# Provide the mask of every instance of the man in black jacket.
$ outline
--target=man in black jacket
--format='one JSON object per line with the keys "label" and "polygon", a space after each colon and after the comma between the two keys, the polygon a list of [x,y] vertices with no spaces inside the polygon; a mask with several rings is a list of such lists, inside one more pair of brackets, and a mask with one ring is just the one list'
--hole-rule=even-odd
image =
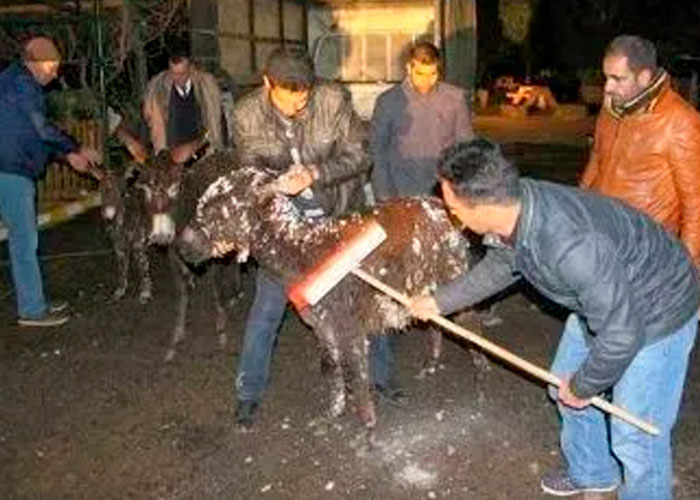
{"label": "man in black jacket", "polygon": [[[292,199],[296,208],[308,218],[339,215],[362,208],[365,204],[364,191],[370,164],[366,149],[366,132],[353,109],[346,91],[336,84],[316,81],[312,62],[304,50],[291,47],[282,47],[272,52],[267,61],[263,77],[264,85],[238,102],[234,110],[234,140],[242,165],[253,164],[262,166],[277,176],[276,188]],[[258,268],[255,298],[247,319],[242,350],[239,360],[236,383],[238,405],[235,418],[239,424],[250,425],[267,385],[272,351],[287,303],[285,291],[279,280],[263,268]],[[381,350],[372,359],[372,364],[381,363]],[[381,385],[387,381],[375,379]]]}
{"label": "man in black jacket", "polygon": [[[549,298],[571,310],[551,370],[564,381],[558,391],[552,387],[562,419],[561,447],[568,466],[565,471],[545,475],[540,483],[545,492],[561,497],[589,491],[612,491],[619,487],[619,499],[671,500],[672,478],[670,434],[676,419],[691,350],[696,336],[699,293],[697,273],[684,246],[652,219],[619,201],[568,187],[519,178],[516,169],[505,160],[498,148],[484,140],[459,144],[447,153],[440,166],[441,188],[446,205],[465,226],[497,243],[471,271],[437,289],[434,295],[413,298],[411,312],[420,318],[435,313],[448,314],[483,300],[522,277]],[[608,430],[604,413],[590,406],[590,397],[611,390],[613,402],[661,428],[661,436],[650,436],[613,416]]]}

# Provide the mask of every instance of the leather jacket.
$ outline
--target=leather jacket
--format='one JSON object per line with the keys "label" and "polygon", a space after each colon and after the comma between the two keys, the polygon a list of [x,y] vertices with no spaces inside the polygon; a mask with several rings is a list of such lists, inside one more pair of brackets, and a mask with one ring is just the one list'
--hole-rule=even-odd
{"label": "leather jacket", "polygon": [[693,258],[695,265],[700,268],[700,114],[670,88],[667,76],[660,92],[645,109],[618,117],[612,112],[610,102],[606,103],[597,120],[593,150],[581,181],[581,186],[609,196],[613,196],[650,215],[683,241]]}
{"label": "leather jacket", "polygon": [[292,147],[296,147],[303,165],[315,165],[319,175],[312,186],[315,200],[327,215],[337,215],[360,208],[365,205],[364,188],[370,166],[365,128],[353,109],[348,95],[338,84],[327,82],[318,82],[312,89],[308,104],[300,116],[290,120],[284,118],[273,106],[269,99],[267,89],[262,87],[241,99],[234,108],[234,142],[242,165],[254,164],[263,166],[273,172],[283,173],[294,163],[291,152]]}

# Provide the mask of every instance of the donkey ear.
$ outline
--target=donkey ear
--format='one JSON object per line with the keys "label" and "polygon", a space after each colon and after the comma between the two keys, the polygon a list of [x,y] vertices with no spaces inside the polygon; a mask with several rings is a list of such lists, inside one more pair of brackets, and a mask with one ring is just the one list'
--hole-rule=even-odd
{"label": "donkey ear", "polygon": [[148,153],[146,148],[137,138],[127,131],[124,127],[120,125],[115,129],[115,134],[119,140],[126,148],[135,161],[141,165],[145,164],[148,157]]}

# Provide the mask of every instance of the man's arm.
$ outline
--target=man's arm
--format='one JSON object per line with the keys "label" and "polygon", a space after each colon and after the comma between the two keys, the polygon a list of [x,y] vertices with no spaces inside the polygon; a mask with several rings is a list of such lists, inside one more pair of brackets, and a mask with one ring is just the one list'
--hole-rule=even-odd
{"label": "man's arm", "polygon": [[242,166],[259,164],[261,159],[259,155],[255,153],[256,147],[261,141],[259,131],[256,131],[254,126],[251,122],[247,108],[239,106],[234,106],[233,113],[233,131],[232,135],[236,153]]}
{"label": "man's arm", "polygon": [[599,156],[598,147],[600,143],[599,137],[600,119],[601,121],[600,115],[596,123],[596,127],[594,137],[594,141],[591,150],[590,156],[579,183],[579,187],[587,189],[591,188],[598,175],[599,169]]}
{"label": "man's arm", "polygon": [[586,320],[588,328],[596,335],[591,337],[590,353],[571,379],[569,387],[574,396],[580,399],[589,399],[615,384],[644,344],[643,305],[634,300],[624,264],[619,261],[614,246],[605,238],[596,234],[585,234],[570,243],[552,260],[563,282],[574,290],[580,304],[579,314]]}
{"label": "man's arm", "polygon": [[74,140],[67,134],[53,125],[46,119],[43,99],[39,91],[33,85],[20,85],[18,95],[18,107],[29,116],[31,122],[37,134],[43,143],[47,145],[52,151],[64,155],[78,151],[78,146]]}
{"label": "man's arm", "polygon": [[673,140],[669,154],[670,160],[670,166],[678,199],[680,214],[680,232],[679,236],[691,255],[696,267],[700,269],[700,117],[693,113],[692,119],[676,121],[676,129],[672,134]]}
{"label": "man's arm", "polygon": [[507,248],[489,248],[483,259],[474,267],[452,281],[448,283],[438,287],[434,295],[435,300],[441,314],[447,315],[476,304],[506,288],[517,281],[520,277],[515,270],[515,253],[513,249]]}
{"label": "man's arm", "polygon": [[366,149],[366,132],[359,118],[354,111],[349,100],[344,99],[338,110],[334,128],[335,145],[333,155],[327,160],[315,166],[314,182],[323,185],[330,185],[339,184],[369,171],[370,164]]}
{"label": "man's arm", "polygon": [[374,194],[378,201],[388,199],[396,194],[396,189],[390,173],[389,164],[389,154],[391,142],[392,128],[391,122],[392,122],[391,112],[386,103],[386,93],[378,98],[373,113],[371,122],[370,141],[373,163],[371,177],[371,181]]}
{"label": "man's arm", "polygon": [[455,127],[455,142],[467,141],[474,138],[474,134],[471,119],[471,112],[469,107],[466,102],[464,92],[460,92],[459,98],[457,101]]}
{"label": "man's arm", "polygon": [[163,150],[167,149],[167,136],[166,132],[165,119],[156,99],[157,87],[163,73],[160,73],[151,79],[148,83],[144,94],[142,111],[143,117],[148,127],[150,139],[155,154]]}

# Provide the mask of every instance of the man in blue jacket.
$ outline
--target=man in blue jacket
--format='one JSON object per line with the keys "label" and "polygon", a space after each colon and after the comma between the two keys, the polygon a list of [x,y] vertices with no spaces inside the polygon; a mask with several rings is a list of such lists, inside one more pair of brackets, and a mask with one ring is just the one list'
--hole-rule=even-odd
{"label": "man in blue jacket", "polygon": [[[423,319],[430,314],[447,314],[477,303],[523,277],[549,299],[571,309],[551,370],[563,381],[558,390],[552,388],[562,420],[561,448],[568,465],[564,471],[545,475],[540,483],[545,492],[559,497],[585,492],[617,491],[621,500],[672,500],[672,456],[670,435],[677,416],[690,354],[697,332],[697,306],[700,296],[696,269],[682,243],[646,215],[617,200],[574,188],[519,178],[516,169],[504,159],[498,147],[482,139],[454,146],[439,167],[442,193],[446,205],[460,222],[478,234],[489,235],[496,243],[474,268],[450,283],[439,286],[434,295],[413,298],[410,311]],[[604,414],[590,405],[591,397],[610,391],[614,403],[657,425],[662,435],[652,436],[613,416],[608,425]]]}
{"label": "man in blue jacket", "polygon": [[99,161],[99,155],[89,148],[79,149],[73,140],[57,128],[47,122],[42,88],[56,78],[60,62],[60,55],[52,40],[42,37],[36,37],[29,40],[24,46],[22,61],[11,65],[0,74],[0,183],[0,216],[7,227],[12,276],[14,282],[20,326],[57,326],[68,321],[66,302],[49,304],[44,297],[42,282],[37,256],[37,233],[35,199],[35,179],[43,174],[49,154],[63,155],[68,163],[78,171],[85,171],[89,163]]}

